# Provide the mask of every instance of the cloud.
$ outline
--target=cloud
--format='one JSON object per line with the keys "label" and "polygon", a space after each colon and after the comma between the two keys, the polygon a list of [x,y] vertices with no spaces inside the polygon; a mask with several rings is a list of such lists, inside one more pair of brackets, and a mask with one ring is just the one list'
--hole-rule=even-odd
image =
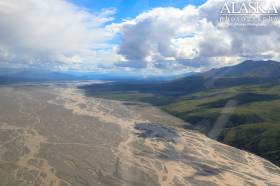
{"label": "cloud", "polygon": [[[171,57],[177,56],[176,44],[183,41],[174,37],[174,36],[179,35],[186,35],[183,33],[192,31],[192,24],[196,24],[194,19],[193,21],[191,16],[196,14],[196,10],[191,6],[186,8],[187,13],[179,9],[173,8],[157,8],[145,13],[141,14],[132,20],[126,21],[118,25],[112,25],[115,30],[119,30],[121,34],[121,43],[119,47],[119,52],[123,55],[129,60],[144,60],[148,61],[157,58],[165,59]],[[186,21],[190,23],[187,26],[185,23]],[[182,50],[186,47],[178,49]],[[119,27],[118,29],[115,27]]]}
{"label": "cloud", "polygon": [[186,5],[184,8],[162,7],[152,9],[142,13],[134,18],[117,23],[113,23],[116,9],[106,9],[99,12],[94,12],[80,7],[65,0],[50,0],[46,1],[30,0],[0,0],[0,66],[30,67],[67,70],[115,70],[124,71],[134,70],[154,72],[164,71],[169,72],[197,71],[234,64],[246,59],[280,59],[280,48],[279,43],[280,39],[278,23],[258,27],[250,26],[229,26],[219,23],[219,13],[225,1],[221,0],[209,0],[201,6]]}
{"label": "cloud", "polygon": [[94,13],[63,0],[50,0],[46,1],[30,0],[0,0],[0,63],[8,63],[12,66],[31,66],[49,68],[94,68],[97,63],[104,63],[116,60],[119,56],[114,52],[114,46],[109,42],[113,37],[112,33],[103,28],[113,19],[112,15],[116,12],[112,9],[104,10],[100,12]]}
{"label": "cloud", "polygon": [[135,68],[137,69],[138,68],[147,68],[147,62],[146,62],[142,60],[132,60],[128,61],[124,61],[116,63],[116,66],[119,67]]}
{"label": "cloud", "polygon": [[[272,59],[279,60],[280,46],[279,23],[275,22],[262,26],[226,26],[219,22],[219,13],[225,1],[223,0],[209,0],[204,4],[197,7],[189,5],[182,9],[174,8],[156,8],[138,15],[136,18],[125,21],[119,24],[112,24],[110,29],[120,34],[121,40],[118,52],[126,58],[123,63],[127,64],[137,61],[138,65],[130,65],[131,67],[140,68],[147,68],[145,67],[174,70],[181,68],[189,69],[190,68],[205,69],[235,64],[246,59]],[[144,65],[139,65],[139,61],[142,61]]]}

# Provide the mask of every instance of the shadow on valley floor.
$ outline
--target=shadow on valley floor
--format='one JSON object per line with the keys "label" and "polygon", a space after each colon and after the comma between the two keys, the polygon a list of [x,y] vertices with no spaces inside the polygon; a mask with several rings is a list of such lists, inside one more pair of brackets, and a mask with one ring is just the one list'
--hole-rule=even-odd
{"label": "shadow on valley floor", "polygon": [[172,142],[176,142],[176,140],[179,136],[175,129],[166,127],[161,124],[142,123],[139,123],[135,125],[135,128],[138,132],[135,134],[139,137],[145,138],[149,138],[162,141]]}

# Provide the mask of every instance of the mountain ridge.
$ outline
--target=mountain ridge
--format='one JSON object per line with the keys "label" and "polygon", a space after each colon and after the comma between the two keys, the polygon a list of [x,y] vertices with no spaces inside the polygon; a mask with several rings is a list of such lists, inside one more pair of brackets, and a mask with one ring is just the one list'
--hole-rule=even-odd
{"label": "mountain ridge", "polygon": [[280,76],[280,63],[276,61],[269,60],[265,61],[259,61],[247,60],[243,62],[236,65],[224,67],[216,69],[209,70],[209,71],[202,73],[202,76],[209,78],[212,77],[218,78],[219,77],[263,77],[261,78],[275,77],[279,78]]}

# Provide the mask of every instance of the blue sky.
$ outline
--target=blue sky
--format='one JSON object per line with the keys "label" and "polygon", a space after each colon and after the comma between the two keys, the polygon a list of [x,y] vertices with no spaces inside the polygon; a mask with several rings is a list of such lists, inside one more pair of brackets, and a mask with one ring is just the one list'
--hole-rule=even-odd
{"label": "blue sky", "polygon": [[86,8],[92,11],[100,11],[103,9],[112,8],[116,8],[117,12],[115,16],[115,21],[120,21],[127,18],[131,18],[135,17],[144,11],[146,11],[156,7],[171,7],[182,8],[188,5],[200,5],[207,1],[205,0],[137,0],[85,0],[68,0],[71,2],[75,4]]}

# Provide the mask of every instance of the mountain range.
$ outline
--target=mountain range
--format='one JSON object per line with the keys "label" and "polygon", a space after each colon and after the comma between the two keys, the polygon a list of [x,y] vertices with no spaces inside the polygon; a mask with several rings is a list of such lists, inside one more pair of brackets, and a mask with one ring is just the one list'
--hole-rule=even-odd
{"label": "mountain range", "polygon": [[[280,63],[273,61],[246,61],[242,63],[234,66],[215,69],[202,73],[198,73],[186,77],[168,81],[164,81],[153,83],[140,82],[136,83],[132,81],[133,82],[112,82],[108,88],[108,84],[102,84],[98,86],[98,90],[107,90],[107,89],[119,91],[136,91],[154,93],[162,95],[180,95],[192,93],[198,91],[206,90],[210,88],[223,88],[240,85],[248,85],[268,83],[279,83],[280,74]],[[90,86],[86,88],[90,89]]]}
{"label": "mountain range", "polygon": [[125,82],[129,81],[134,82],[138,81],[143,82],[148,82],[165,81],[178,78],[190,74],[178,75],[141,75],[133,73],[101,72],[94,72],[72,71],[54,71],[39,69],[20,69],[6,68],[2,68],[0,71],[0,84],[6,84],[26,82],[34,82],[57,81],[61,81],[84,80],[97,80]]}

